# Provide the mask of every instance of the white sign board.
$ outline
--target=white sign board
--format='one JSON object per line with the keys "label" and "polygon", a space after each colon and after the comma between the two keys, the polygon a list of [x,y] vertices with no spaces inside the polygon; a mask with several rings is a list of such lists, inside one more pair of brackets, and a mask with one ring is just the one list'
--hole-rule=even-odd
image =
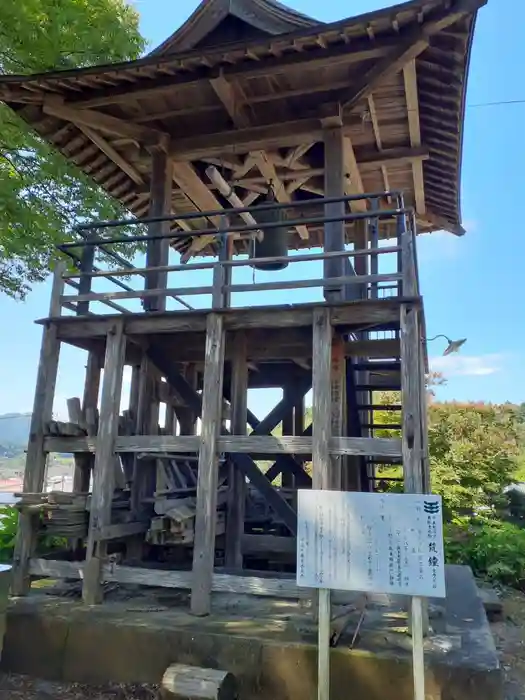
{"label": "white sign board", "polygon": [[301,587],[323,588],[432,597],[445,597],[442,505],[440,496],[416,494],[386,494],[308,490],[300,490],[298,496],[297,585]]}

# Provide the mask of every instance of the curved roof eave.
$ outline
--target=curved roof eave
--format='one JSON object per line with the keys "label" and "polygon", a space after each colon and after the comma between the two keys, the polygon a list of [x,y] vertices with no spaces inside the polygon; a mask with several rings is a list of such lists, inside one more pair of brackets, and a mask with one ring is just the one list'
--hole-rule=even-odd
{"label": "curved roof eave", "polygon": [[470,29],[465,62],[465,77],[463,85],[463,91],[459,119],[459,143],[457,169],[457,201],[458,223],[459,231],[453,231],[458,235],[463,235],[467,232],[462,225],[461,194],[461,182],[463,154],[463,141],[465,125],[466,103],[471,56],[476,23],[478,12],[474,13]]}

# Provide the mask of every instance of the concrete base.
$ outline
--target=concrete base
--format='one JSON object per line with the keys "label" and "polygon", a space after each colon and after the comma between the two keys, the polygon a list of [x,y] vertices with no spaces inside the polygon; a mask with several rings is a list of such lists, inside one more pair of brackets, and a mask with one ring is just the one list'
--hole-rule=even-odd
{"label": "concrete base", "polygon": [[[316,627],[304,602],[218,594],[214,599],[214,613],[206,618],[194,618],[188,612],[188,595],[182,591],[151,590],[134,592],[131,598],[105,602],[102,606],[88,608],[77,602],[36,593],[25,599],[13,600],[9,608],[2,666],[6,670],[48,679],[100,684],[108,682],[137,683],[158,683],[168,665],[175,662],[230,671],[238,678],[241,699],[266,700],[315,699],[317,670]],[[447,566],[447,601],[430,601],[431,635],[426,642],[427,696],[449,700],[500,700],[502,676],[490,630],[469,568]],[[332,700],[346,700],[350,695],[371,700],[412,700],[411,644],[401,601],[392,602],[385,596],[370,603],[354,650],[349,649],[359,612],[331,654]]]}

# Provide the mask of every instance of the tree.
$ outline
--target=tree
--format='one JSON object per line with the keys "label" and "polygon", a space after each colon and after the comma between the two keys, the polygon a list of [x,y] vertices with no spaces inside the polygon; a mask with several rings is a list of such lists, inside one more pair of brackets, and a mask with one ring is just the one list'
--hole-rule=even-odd
{"label": "tree", "polygon": [[429,448],[432,485],[434,491],[442,495],[449,515],[472,512],[484,507],[490,507],[501,501],[504,488],[512,482],[519,452],[519,435],[515,410],[510,405],[496,405],[480,403],[433,403],[429,411]]}
{"label": "tree", "polygon": [[[0,290],[16,298],[23,298],[34,283],[45,279],[54,259],[54,246],[68,237],[74,224],[79,221],[119,217],[124,213],[120,205],[109,198],[99,187],[41,139],[5,105],[0,104]],[[138,14],[123,0],[2,0],[0,31],[0,73],[30,73],[100,64],[136,58],[144,48],[144,42],[138,31]]]}

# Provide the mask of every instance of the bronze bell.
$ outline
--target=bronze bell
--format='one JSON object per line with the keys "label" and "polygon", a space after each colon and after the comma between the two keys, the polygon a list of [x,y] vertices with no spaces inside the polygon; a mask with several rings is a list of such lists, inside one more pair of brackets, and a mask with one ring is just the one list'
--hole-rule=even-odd
{"label": "bronze bell", "polygon": [[[250,258],[275,257],[284,257],[288,255],[288,227],[284,222],[282,226],[277,226],[266,229],[265,224],[283,222],[283,209],[270,209],[258,211],[256,210],[252,212],[258,223],[261,224],[261,229],[264,235],[263,239],[260,241],[256,238],[252,239],[250,247]],[[253,268],[268,271],[275,271],[284,269],[288,266],[288,262],[276,261],[277,262],[260,263],[262,264],[254,263]],[[272,188],[266,197],[265,203],[276,203],[275,195]]]}

